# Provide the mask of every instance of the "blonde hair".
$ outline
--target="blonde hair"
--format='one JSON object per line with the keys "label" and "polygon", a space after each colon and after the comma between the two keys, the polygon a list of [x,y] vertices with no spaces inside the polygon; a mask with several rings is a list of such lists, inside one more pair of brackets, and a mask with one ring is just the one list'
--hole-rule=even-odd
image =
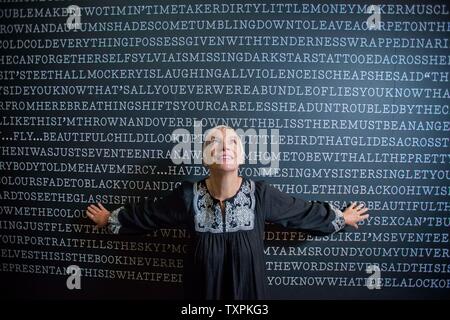
{"label": "blonde hair", "polygon": [[207,137],[208,138],[211,133],[217,130],[221,130],[223,129],[230,130],[234,131],[235,134],[238,139],[240,151],[240,155],[238,160],[238,164],[244,164],[245,162],[245,151],[243,143],[241,138],[237,133],[235,129],[227,125],[218,125],[214,127],[209,129],[205,132],[203,145],[202,148],[202,156],[208,141]]}

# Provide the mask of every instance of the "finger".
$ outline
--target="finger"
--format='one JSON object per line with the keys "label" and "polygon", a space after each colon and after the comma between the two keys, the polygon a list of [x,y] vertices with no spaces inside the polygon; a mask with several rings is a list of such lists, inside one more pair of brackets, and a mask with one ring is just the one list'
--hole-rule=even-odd
{"label": "finger", "polygon": [[91,205],[87,208],[92,208],[90,209],[96,213],[101,211],[98,207],[94,205]]}
{"label": "finger", "polygon": [[364,203],[360,203],[357,207],[358,208],[363,208],[364,207]]}
{"label": "finger", "polygon": [[353,209],[356,203],[357,202],[351,202],[349,207],[352,209]]}
{"label": "finger", "polygon": [[369,210],[367,207],[359,211],[359,214],[361,214],[368,211]]}
{"label": "finger", "polygon": [[365,214],[367,215],[363,215],[359,216],[358,221],[362,221],[367,219],[368,217],[369,219],[369,214]]}
{"label": "finger", "polygon": [[88,212],[86,212],[87,217],[91,219],[91,220],[95,222],[94,219],[94,215],[92,213]]}
{"label": "finger", "polygon": [[99,202],[98,204],[100,208],[107,211],[107,209]]}
{"label": "finger", "polygon": [[90,207],[88,207],[87,211],[93,215],[96,215],[97,213],[97,211]]}
{"label": "finger", "polygon": [[358,229],[358,225],[355,223],[351,225],[356,229]]}

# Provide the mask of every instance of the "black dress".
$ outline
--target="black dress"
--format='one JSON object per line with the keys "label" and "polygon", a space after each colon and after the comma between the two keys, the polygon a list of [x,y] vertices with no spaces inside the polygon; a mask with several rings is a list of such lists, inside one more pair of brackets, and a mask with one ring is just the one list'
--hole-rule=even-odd
{"label": "black dress", "polygon": [[193,244],[189,255],[190,261],[185,264],[184,284],[187,297],[195,299],[268,299],[265,282],[264,245],[263,241],[265,221],[277,223],[289,228],[322,234],[330,234],[338,231],[345,227],[345,222],[341,211],[327,202],[307,201],[286,194],[264,182],[243,178],[238,192],[232,197],[224,200],[225,207],[223,215],[218,200],[211,196],[206,186],[205,179],[194,183],[185,181],[164,198],[155,202],[150,200],[137,203],[127,203],[113,211],[109,219],[109,228],[115,233],[145,233],[156,228],[185,228],[192,234]]}

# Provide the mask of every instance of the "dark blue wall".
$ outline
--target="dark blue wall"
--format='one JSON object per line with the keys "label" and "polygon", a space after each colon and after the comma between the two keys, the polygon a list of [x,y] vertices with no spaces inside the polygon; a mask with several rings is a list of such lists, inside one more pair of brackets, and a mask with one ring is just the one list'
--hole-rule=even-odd
{"label": "dark blue wall", "polygon": [[[442,3],[385,4],[380,7],[381,30],[368,30],[368,3],[347,5],[321,2],[293,5],[257,1],[235,4],[212,2],[206,5],[191,1],[149,3],[142,1],[72,3],[81,7],[81,30],[68,30],[67,2],[5,3],[0,8],[1,56],[0,100],[1,176],[0,210],[1,276],[10,296],[39,298],[133,298],[168,299],[181,297],[182,252],[187,239],[182,231],[161,230],[147,237],[118,237],[95,230],[83,213],[88,204],[99,201],[112,210],[128,200],[165,195],[181,179],[198,180],[206,174],[200,163],[174,165],[169,155],[175,144],[168,139],[176,128],[194,134],[193,120],[202,120],[203,130],[220,123],[262,134],[279,134],[280,169],[265,177],[259,170],[270,165],[246,161],[241,173],[253,179],[265,179],[282,190],[308,200],[329,201],[343,209],[352,201],[362,201],[370,210],[371,218],[357,229],[326,238],[309,237],[297,231],[268,226],[266,235],[267,281],[274,299],[359,299],[449,298],[449,138],[448,81],[450,54],[448,49],[449,7]],[[67,290],[65,269],[72,264],[82,267],[81,290]],[[367,288],[368,266],[380,267],[381,289]]]}

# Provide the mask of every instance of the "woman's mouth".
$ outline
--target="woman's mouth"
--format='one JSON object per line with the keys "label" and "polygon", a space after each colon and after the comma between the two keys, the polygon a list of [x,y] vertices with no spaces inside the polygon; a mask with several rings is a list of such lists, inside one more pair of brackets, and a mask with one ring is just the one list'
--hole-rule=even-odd
{"label": "woman's mouth", "polygon": [[219,159],[226,161],[234,160],[233,159],[233,157],[229,155],[221,155],[223,156],[219,156]]}

